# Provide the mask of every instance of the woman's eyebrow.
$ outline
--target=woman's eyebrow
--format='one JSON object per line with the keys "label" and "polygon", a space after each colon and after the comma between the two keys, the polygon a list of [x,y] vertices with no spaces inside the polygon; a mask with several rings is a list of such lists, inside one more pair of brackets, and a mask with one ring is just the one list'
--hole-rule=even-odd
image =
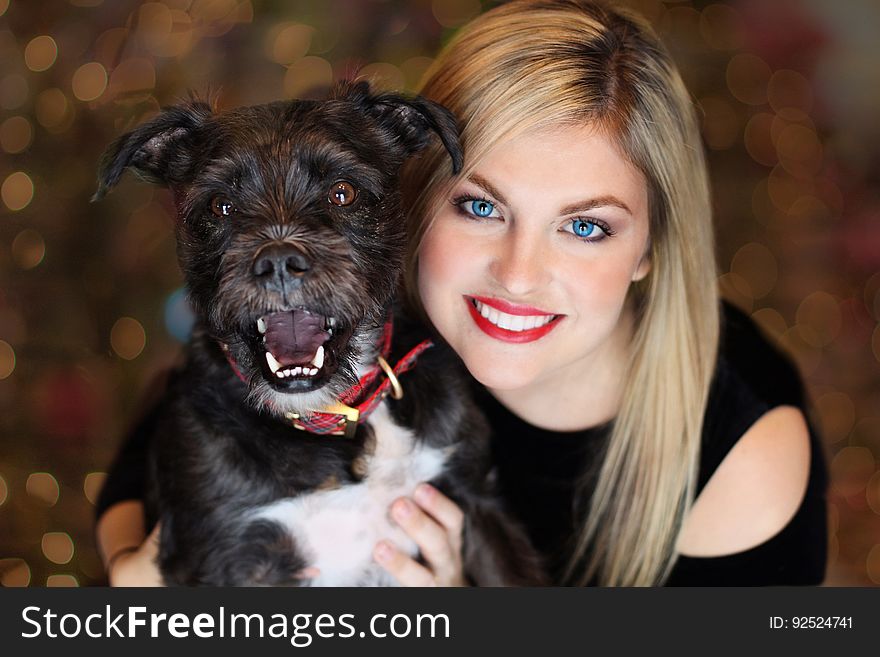
{"label": "woman's eyebrow", "polygon": [[487,180],[478,174],[477,173],[473,173],[468,176],[468,180],[482,189],[502,204],[507,205],[507,202],[503,195]]}
{"label": "woman's eyebrow", "polygon": [[585,200],[570,204],[561,209],[560,214],[562,215],[575,214],[589,211],[598,207],[609,206],[613,206],[621,208],[632,216],[632,211],[623,201],[612,195],[607,195]]}

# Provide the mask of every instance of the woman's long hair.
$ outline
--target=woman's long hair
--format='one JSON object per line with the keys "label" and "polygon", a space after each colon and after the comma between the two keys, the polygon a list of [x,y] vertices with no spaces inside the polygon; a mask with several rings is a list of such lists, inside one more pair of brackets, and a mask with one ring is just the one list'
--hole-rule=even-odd
{"label": "woman's long hair", "polygon": [[[655,585],[664,582],[677,558],[675,547],[684,517],[693,503],[702,423],[717,352],[719,327],[715,261],[707,175],[693,104],[673,63],[647,22],[627,11],[584,0],[514,1],[495,8],[464,27],[445,48],[426,75],[421,94],[448,107],[460,119],[466,164],[459,177],[466,177],[494,145],[524,133],[548,127],[594,125],[606,131],[649,182],[651,273],[630,288],[628,299],[636,317],[623,396],[598,476],[582,482],[582,494],[590,499],[566,576],[568,583],[611,585]],[[419,245],[454,182],[442,148],[433,148],[404,171],[403,184],[409,212],[410,244],[406,288],[409,303],[421,313],[416,279]]]}

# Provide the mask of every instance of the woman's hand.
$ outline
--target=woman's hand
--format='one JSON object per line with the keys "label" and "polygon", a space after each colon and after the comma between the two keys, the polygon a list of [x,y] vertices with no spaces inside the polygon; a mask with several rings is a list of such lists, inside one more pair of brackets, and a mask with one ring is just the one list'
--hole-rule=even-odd
{"label": "woman's hand", "polygon": [[107,566],[109,585],[116,587],[153,587],[164,586],[157,562],[159,547],[160,526],[158,523],[150,534],[140,546],[125,547],[120,549],[109,558]]}
{"label": "woman's hand", "polygon": [[422,565],[398,549],[390,541],[382,540],[375,546],[373,554],[377,562],[403,586],[467,586],[462,564],[462,534],[464,514],[458,506],[432,486],[423,482],[416,489],[412,499],[405,497],[395,499],[390,508],[391,516],[406,533],[418,546],[427,565]]}

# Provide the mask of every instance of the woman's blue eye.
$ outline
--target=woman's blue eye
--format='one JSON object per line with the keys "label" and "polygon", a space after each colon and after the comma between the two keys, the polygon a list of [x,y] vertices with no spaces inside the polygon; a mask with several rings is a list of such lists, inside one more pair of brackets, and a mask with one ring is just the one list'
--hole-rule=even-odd
{"label": "woman's blue eye", "polygon": [[573,233],[579,237],[588,237],[592,235],[597,227],[595,223],[579,219],[574,219],[571,224]]}
{"label": "woman's blue eye", "polygon": [[494,210],[494,205],[488,201],[482,200],[474,200],[470,202],[470,207],[471,213],[478,217],[484,218],[491,216]]}

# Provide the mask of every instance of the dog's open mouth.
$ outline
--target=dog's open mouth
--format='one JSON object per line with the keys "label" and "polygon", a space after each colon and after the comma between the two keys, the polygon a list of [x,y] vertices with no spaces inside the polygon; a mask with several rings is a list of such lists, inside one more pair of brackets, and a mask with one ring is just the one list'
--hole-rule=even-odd
{"label": "dog's open mouth", "polygon": [[301,390],[319,387],[339,366],[334,354],[342,341],[339,322],[335,318],[322,315],[303,308],[270,313],[256,319],[256,328],[262,339],[257,350],[265,377],[278,389]]}

